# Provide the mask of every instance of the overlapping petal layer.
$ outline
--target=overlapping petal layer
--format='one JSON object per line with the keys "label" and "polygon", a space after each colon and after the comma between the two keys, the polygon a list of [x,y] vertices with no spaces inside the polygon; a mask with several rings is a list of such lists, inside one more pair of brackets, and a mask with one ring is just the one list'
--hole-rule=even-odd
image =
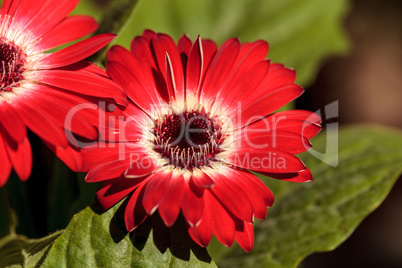
{"label": "overlapping petal layer", "polygon": [[312,180],[310,170],[294,155],[312,148],[309,140],[320,131],[320,117],[311,112],[298,110],[273,113],[279,108],[298,97],[304,90],[295,83],[295,72],[279,64],[273,64],[265,59],[269,45],[263,41],[241,44],[237,38],[229,39],[218,48],[214,42],[197,37],[193,43],[187,36],[180,37],[177,46],[171,37],[147,30],[140,36],[134,38],[131,44],[131,52],[120,46],[112,47],[107,54],[107,72],[119,85],[127,90],[129,103],[123,112],[127,119],[115,121],[113,132],[118,134],[113,142],[103,141],[97,145],[84,149],[84,167],[89,170],[86,181],[105,181],[97,195],[98,200],[106,209],[127,195],[128,200],[125,212],[126,228],[130,231],[136,228],[150,215],[157,212],[167,227],[172,226],[181,212],[186,221],[190,235],[195,242],[204,247],[208,245],[213,234],[225,246],[230,246],[236,241],[245,251],[251,251],[254,242],[253,223],[254,218],[265,219],[267,210],[274,202],[274,195],[250,170],[281,179],[299,182]]}
{"label": "overlapping petal layer", "polygon": [[126,105],[126,92],[109,78],[106,72],[88,62],[81,61],[108,44],[116,36],[112,34],[104,34],[92,37],[52,53],[45,53],[45,51],[75,40],[94,32],[98,26],[95,20],[87,16],[76,16],[66,17],[80,0],[46,0],[42,1],[20,0],[4,0],[0,10],[0,51],[1,55],[0,112],[0,156],[1,162],[0,187],[6,183],[12,167],[21,180],[26,180],[30,175],[32,163],[32,155],[27,134],[27,128],[35,133],[71,168],[77,171],[81,169],[82,161],[77,147],[73,145],[73,133],[86,139],[96,139],[101,126],[98,114],[104,112],[98,105],[100,100]]}

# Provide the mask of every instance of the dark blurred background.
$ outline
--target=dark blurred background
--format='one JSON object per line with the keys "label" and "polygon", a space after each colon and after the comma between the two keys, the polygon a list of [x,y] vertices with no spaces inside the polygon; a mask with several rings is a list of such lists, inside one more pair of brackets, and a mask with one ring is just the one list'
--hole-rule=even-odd
{"label": "dark blurred background", "polygon": [[[345,21],[345,27],[352,44],[352,50],[345,56],[328,59],[322,67],[314,84],[304,95],[298,104],[313,110],[317,107],[322,107],[334,101],[339,100],[340,123],[344,125],[350,123],[378,123],[402,129],[402,0],[353,0],[351,9]],[[402,267],[402,177],[395,185],[389,195],[381,206],[366,218],[352,235],[341,246],[330,252],[312,254],[301,264],[302,268],[319,267]],[[394,150],[402,150],[401,147]]]}

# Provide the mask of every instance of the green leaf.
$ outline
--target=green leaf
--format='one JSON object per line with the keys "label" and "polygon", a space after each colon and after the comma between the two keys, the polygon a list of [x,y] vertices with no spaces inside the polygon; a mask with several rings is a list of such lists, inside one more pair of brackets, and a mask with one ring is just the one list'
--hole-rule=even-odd
{"label": "green leaf", "polygon": [[220,43],[231,37],[239,37],[242,42],[264,39],[270,43],[270,52],[268,56],[275,62],[280,62],[297,70],[298,74],[298,82],[305,86],[312,82],[324,57],[347,51],[348,43],[342,28],[343,18],[348,8],[348,0],[286,0],[282,1],[272,0],[240,0],[236,1],[226,0],[148,0],[140,2],[113,43],[128,47],[133,37],[141,34],[144,29],[151,29],[158,32],[164,32],[173,36],[176,40],[185,33],[189,34],[193,39],[198,35],[204,38],[210,38]]}
{"label": "green leaf", "polygon": [[[208,249],[220,267],[294,267],[305,257],[314,252],[332,250],[345,240],[368,214],[378,207],[385,198],[402,171],[402,151],[395,148],[402,148],[402,133],[378,127],[368,126],[359,126],[345,128],[339,132],[339,163],[338,167],[332,167],[306,153],[301,157],[312,171],[315,181],[299,184],[266,179],[266,183],[274,192],[276,199],[274,205],[268,212],[268,218],[264,221],[258,221],[255,225],[255,243],[254,248],[249,255],[237,247],[230,249],[214,246],[214,250]],[[326,138],[323,132],[313,143],[314,148],[325,148]],[[337,157],[333,153],[329,157]]]}
{"label": "green leaf", "polygon": [[60,234],[60,231],[44,238],[40,239],[27,239],[25,236],[12,234],[0,240],[0,268],[5,267],[39,267],[50,248],[53,242]]}
{"label": "green leaf", "polygon": [[169,249],[161,249],[153,243],[160,237],[153,238],[151,234],[144,236],[123,233],[118,227],[120,223],[113,216],[118,210],[118,205],[104,213],[98,214],[97,209],[89,207],[75,215],[68,227],[54,242],[47,255],[41,267],[216,267],[211,260],[210,263],[198,260],[195,256],[193,252],[189,252],[188,259],[183,260],[174,256]]}

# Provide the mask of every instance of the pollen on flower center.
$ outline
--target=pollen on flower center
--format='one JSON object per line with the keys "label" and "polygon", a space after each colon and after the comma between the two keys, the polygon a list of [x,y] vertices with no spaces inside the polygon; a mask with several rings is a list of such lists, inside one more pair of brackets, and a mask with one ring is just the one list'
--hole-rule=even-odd
{"label": "pollen on flower center", "polygon": [[210,162],[215,160],[214,157],[222,150],[218,147],[223,143],[224,139],[221,122],[215,118],[210,118],[208,114],[203,111],[185,111],[181,113],[176,113],[164,115],[161,120],[156,120],[156,125],[154,129],[155,140],[154,141],[154,150],[161,154],[162,158],[167,159],[170,165],[173,165],[179,168],[191,170],[195,167],[208,166]]}
{"label": "pollen on flower center", "polygon": [[13,90],[11,88],[20,86],[20,81],[24,79],[23,72],[24,74],[25,69],[24,67],[27,61],[27,54],[18,46],[14,42],[10,41],[5,37],[0,35],[0,69],[1,73],[0,82],[0,92],[4,91],[9,92]]}

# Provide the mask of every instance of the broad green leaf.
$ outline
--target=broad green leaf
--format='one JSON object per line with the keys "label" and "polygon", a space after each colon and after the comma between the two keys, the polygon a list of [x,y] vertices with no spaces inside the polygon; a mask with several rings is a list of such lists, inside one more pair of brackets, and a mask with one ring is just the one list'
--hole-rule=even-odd
{"label": "broad green leaf", "polygon": [[[274,205],[268,212],[268,219],[255,223],[255,242],[254,249],[248,254],[237,247],[228,249],[215,245],[209,250],[220,267],[295,267],[305,257],[314,252],[332,250],[345,240],[368,214],[378,207],[387,195],[402,171],[402,133],[383,128],[370,126],[347,127],[339,132],[339,163],[338,167],[331,167],[307,153],[301,158],[312,171],[315,181],[300,184],[277,181],[267,178],[263,180],[274,192],[276,199]],[[314,148],[320,148],[325,152],[326,137],[324,132],[313,143]],[[325,157],[336,157],[336,155],[328,155]]]}
{"label": "broad green leaf", "polygon": [[135,236],[122,233],[118,227],[119,223],[113,216],[118,210],[118,205],[103,213],[99,214],[89,207],[74,216],[66,230],[55,240],[43,262],[42,267],[216,267],[212,261],[209,263],[198,260],[192,252],[190,256],[188,260],[184,260],[174,257],[169,249],[162,250],[155,246],[152,235],[148,237]]}
{"label": "broad green leaf", "polygon": [[268,56],[275,62],[280,62],[297,70],[298,74],[298,82],[305,86],[312,81],[323,59],[331,55],[343,52],[347,49],[348,44],[342,28],[343,19],[348,7],[348,0],[285,0],[281,1],[273,0],[240,0],[236,1],[228,0],[147,0],[140,2],[113,43],[128,47],[133,37],[141,34],[144,29],[151,29],[157,32],[164,32],[173,36],[175,40],[185,33],[189,34],[193,40],[198,35],[204,38],[210,38],[220,43],[231,37],[239,37],[242,42],[264,39],[270,43],[270,52]]}
{"label": "broad green leaf", "polygon": [[58,232],[41,239],[27,239],[25,236],[13,234],[6,237],[0,240],[0,268],[5,267],[39,267],[43,261],[53,242],[60,234],[60,232]]}

